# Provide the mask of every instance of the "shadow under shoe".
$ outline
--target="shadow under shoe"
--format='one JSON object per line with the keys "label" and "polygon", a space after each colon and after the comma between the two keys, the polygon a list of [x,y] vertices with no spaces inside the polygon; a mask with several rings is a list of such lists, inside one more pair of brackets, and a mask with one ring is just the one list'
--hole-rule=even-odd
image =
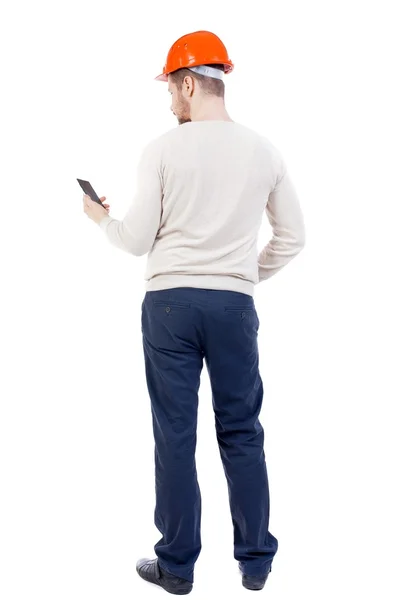
{"label": "shadow under shoe", "polygon": [[158,563],[158,559],[140,559],[137,563],[136,568],[137,572],[141,578],[150,583],[152,583],[161,587],[166,591],[172,594],[183,595],[190,593],[194,585],[189,581],[171,574],[164,570]]}

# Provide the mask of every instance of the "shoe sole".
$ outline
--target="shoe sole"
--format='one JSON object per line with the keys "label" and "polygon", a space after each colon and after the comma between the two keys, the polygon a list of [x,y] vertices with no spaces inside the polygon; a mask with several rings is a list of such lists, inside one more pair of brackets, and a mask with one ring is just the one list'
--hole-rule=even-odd
{"label": "shoe sole", "polygon": [[170,589],[164,586],[161,586],[164,590],[171,594],[178,595],[185,595],[189,594],[192,590],[192,586],[191,588],[176,588],[173,590]]}
{"label": "shoe sole", "polygon": [[152,585],[156,585],[160,587],[166,591],[167,592],[174,595],[185,595],[189,594],[192,590],[192,586],[190,587],[184,586],[186,587],[170,588],[158,582],[157,584],[148,581],[144,579],[143,580]]}

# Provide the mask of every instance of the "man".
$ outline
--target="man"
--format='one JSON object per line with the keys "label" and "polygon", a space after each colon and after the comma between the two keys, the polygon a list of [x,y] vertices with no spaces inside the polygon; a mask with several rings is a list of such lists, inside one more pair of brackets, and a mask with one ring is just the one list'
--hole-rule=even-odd
{"label": "man", "polygon": [[[137,571],[142,578],[174,594],[187,594],[192,590],[195,564],[201,550],[200,531],[201,502],[195,463],[198,394],[204,358],[211,381],[217,438],[229,489],[231,514],[234,528],[234,555],[239,563],[244,587],[253,590],[263,589],[278,548],[278,540],[269,530],[269,491],[264,450],[264,433],[259,417],[263,396],[263,386],[259,372],[257,339],[259,322],[253,298],[255,285],[273,276],[302,250],[305,238],[304,223],[297,195],[280,152],[265,138],[230,119],[224,103],[224,75],[233,71],[233,65],[221,40],[211,32],[198,31],[182,37],[171,46],[163,72],[157,79],[167,82],[172,99],[172,110],[180,125],[150,143],[145,150],[139,163],[137,194],[123,221],[113,220],[101,206],[84,196],[85,211],[104,231],[112,244],[137,256],[149,253],[146,273],[147,289],[142,306],[142,330],[147,381],[151,402],[155,448],[156,501],[155,522],[163,537],[155,544],[156,559],[142,559],[137,564]],[[258,255],[256,238],[265,212],[273,229],[273,237]]]}

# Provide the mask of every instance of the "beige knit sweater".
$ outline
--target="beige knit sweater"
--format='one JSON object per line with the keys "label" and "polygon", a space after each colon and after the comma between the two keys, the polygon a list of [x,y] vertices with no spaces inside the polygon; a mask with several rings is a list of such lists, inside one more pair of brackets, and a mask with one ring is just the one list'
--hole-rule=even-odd
{"label": "beige knit sweater", "polygon": [[[126,215],[122,221],[106,216],[99,224],[112,244],[136,256],[148,255],[145,278],[147,291],[179,287],[230,290],[254,295],[254,286],[275,274],[293,259],[302,249],[305,243],[305,227],[298,197],[281,153],[267,138],[236,122],[207,120],[191,122],[176,127],[151,142],[144,150],[137,170],[137,190]],[[264,215],[268,217],[272,230],[272,237],[258,254],[257,239]]]}

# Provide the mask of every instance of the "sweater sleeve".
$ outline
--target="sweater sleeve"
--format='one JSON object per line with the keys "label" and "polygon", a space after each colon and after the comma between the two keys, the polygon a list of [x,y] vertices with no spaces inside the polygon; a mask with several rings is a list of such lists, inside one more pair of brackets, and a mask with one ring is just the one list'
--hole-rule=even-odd
{"label": "sweater sleeve", "polygon": [[136,256],[141,256],[148,253],[153,247],[160,225],[162,209],[162,184],[160,152],[155,144],[149,144],[143,152],[137,170],[137,187],[132,203],[122,221],[106,216],[100,221],[99,225],[113,245]]}
{"label": "sweater sleeve", "polygon": [[287,170],[286,164],[282,160],[282,170],[274,189],[270,192],[266,208],[266,214],[272,227],[272,237],[268,243],[261,251],[258,258],[259,282],[263,281],[274,275],[293,259],[305,247],[305,229],[304,220],[296,190]]}

